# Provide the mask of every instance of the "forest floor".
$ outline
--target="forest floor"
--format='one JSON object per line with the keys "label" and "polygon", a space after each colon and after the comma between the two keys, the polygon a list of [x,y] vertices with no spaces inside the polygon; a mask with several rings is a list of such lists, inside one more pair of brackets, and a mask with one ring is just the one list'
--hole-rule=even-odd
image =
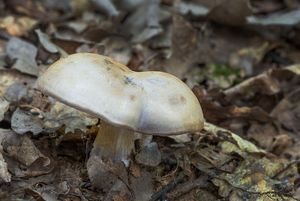
{"label": "forest floor", "polygon": [[[0,201],[52,201],[61,200],[68,201],[125,200],[148,201],[162,200],[181,201],[212,201],[219,200],[242,201],[300,200],[300,29],[300,2],[292,0],[265,0],[222,0],[218,1],[200,0],[187,1],[181,0],[124,0],[120,1],[100,0],[0,0]],[[109,188],[105,190],[97,188],[90,182],[86,165],[100,122],[94,117],[78,111],[44,95],[36,89],[36,80],[54,62],[60,58],[78,52],[93,52],[111,57],[135,71],[160,70],[176,75],[192,89],[201,104],[207,125],[202,131],[169,137],[154,136],[137,138],[125,181],[126,189]]]}

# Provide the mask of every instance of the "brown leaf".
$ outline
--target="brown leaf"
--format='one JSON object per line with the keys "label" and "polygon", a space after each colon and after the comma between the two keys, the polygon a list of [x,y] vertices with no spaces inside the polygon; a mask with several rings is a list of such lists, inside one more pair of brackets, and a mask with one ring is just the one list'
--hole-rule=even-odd
{"label": "brown leaf", "polygon": [[209,94],[205,95],[203,95],[207,92],[199,86],[194,86],[193,91],[197,97],[202,107],[204,115],[206,120],[210,122],[217,123],[223,122],[229,120],[238,119],[246,121],[252,120],[251,121],[265,122],[269,122],[271,121],[271,117],[265,111],[258,107],[240,107],[233,105],[227,106],[223,106],[218,103],[218,101],[214,101],[210,96],[209,98]]}
{"label": "brown leaf", "polygon": [[15,36],[20,36],[27,35],[30,30],[37,24],[37,21],[31,18],[27,17],[5,16],[7,17],[5,17],[0,19],[0,28],[2,28],[6,30],[10,35]]}
{"label": "brown leaf", "polygon": [[158,146],[156,142],[151,142],[143,147],[140,152],[136,154],[135,159],[138,163],[146,166],[155,167],[161,162],[161,154],[159,150]]}
{"label": "brown leaf", "polygon": [[208,14],[208,18],[217,22],[220,23],[228,25],[241,25],[245,24],[246,20],[246,17],[252,14],[252,11],[250,7],[249,2],[248,0],[223,0],[212,8]]}
{"label": "brown leaf", "polygon": [[224,91],[227,100],[230,101],[234,99],[248,98],[252,97],[257,93],[259,92],[265,94],[271,95],[279,92],[280,90],[279,82],[271,76],[271,72],[266,72],[254,77],[252,77],[233,87]]}
{"label": "brown leaf", "polygon": [[166,61],[165,67],[167,72],[169,72],[181,78],[188,71],[192,64],[194,64],[196,60],[200,59],[195,55],[199,53],[197,40],[199,40],[198,35],[198,31],[194,28],[193,28],[191,24],[182,17],[178,15],[174,15],[173,19],[172,42],[171,51],[172,51],[170,59]]}
{"label": "brown leaf", "polygon": [[6,113],[9,108],[9,102],[7,102],[4,98],[0,97],[0,120],[1,122],[4,118],[5,113]]}
{"label": "brown leaf", "polygon": [[141,173],[142,174],[138,177],[131,177],[130,182],[131,180],[131,187],[134,193],[136,201],[149,201],[154,192],[153,182],[152,179],[153,175],[148,171],[142,170]]}
{"label": "brown leaf", "polygon": [[280,102],[273,110],[271,113],[272,116],[278,120],[285,129],[287,129],[292,132],[299,135],[300,133],[300,127],[299,123],[300,119],[299,113],[300,115],[300,89],[296,89],[289,94],[282,100]]}
{"label": "brown leaf", "polygon": [[40,165],[44,166],[48,166],[50,163],[50,159],[42,154],[36,147],[30,139],[26,136],[25,135],[21,136],[12,132],[8,135],[6,135],[2,142],[3,149],[6,154],[11,157],[15,159],[28,167],[36,161],[41,159],[42,164]]}
{"label": "brown leaf", "polygon": [[2,181],[6,182],[10,182],[11,180],[11,175],[8,171],[7,166],[7,164],[4,159],[1,152],[0,153],[0,183],[2,183]]}

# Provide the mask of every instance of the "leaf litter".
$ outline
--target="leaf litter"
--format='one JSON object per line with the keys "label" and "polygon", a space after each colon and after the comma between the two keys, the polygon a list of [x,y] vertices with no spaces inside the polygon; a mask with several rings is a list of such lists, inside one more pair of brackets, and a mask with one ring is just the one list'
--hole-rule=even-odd
{"label": "leaf litter", "polygon": [[[299,101],[300,70],[299,65],[298,23],[299,4],[295,1],[257,1],[253,0],[211,1],[202,0],[184,1],[155,0],[151,1],[128,0],[116,1],[38,1],[1,0],[0,5],[0,95],[0,200],[134,200],[138,201],[159,200],[299,200],[299,144]],[[35,89],[35,80],[51,64],[62,56],[78,52],[92,52],[107,55],[136,70],[160,70],[175,74],[192,88],[202,106],[207,123],[204,130],[170,138],[156,136],[148,139],[138,137],[125,180],[112,188],[106,190],[94,188],[88,178],[86,164],[99,124],[98,120],[43,95]]]}

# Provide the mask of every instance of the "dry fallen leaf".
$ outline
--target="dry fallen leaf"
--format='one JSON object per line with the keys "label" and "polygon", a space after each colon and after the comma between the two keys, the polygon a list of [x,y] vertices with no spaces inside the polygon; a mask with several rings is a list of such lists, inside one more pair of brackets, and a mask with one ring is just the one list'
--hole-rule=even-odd
{"label": "dry fallen leaf", "polygon": [[31,75],[37,76],[39,72],[38,67],[35,60],[37,53],[37,49],[35,46],[28,42],[18,38],[14,37],[12,37],[9,41],[6,47],[6,52],[10,59],[12,60],[16,60],[12,67],[13,68],[18,70],[21,72]]}
{"label": "dry fallen leaf", "polygon": [[212,124],[206,122],[204,127],[204,131],[205,130],[215,135],[222,134],[224,134],[229,137],[234,141],[241,151],[243,151],[249,153],[262,153],[262,154],[266,153],[264,150],[257,147],[252,143],[251,142],[246,140],[226,129],[221,128]]}
{"label": "dry fallen leaf", "polygon": [[3,154],[2,142],[5,137],[10,134],[10,130],[0,129],[0,183],[2,183],[2,181],[6,182],[10,182],[11,180],[11,175],[8,170],[7,164],[3,157],[2,152]]}
{"label": "dry fallen leaf", "polygon": [[0,97],[0,121],[1,121],[4,119],[4,115],[9,108],[9,102],[7,101],[2,97]]}
{"label": "dry fallen leaf", "polygon": [[40,42],[42,45],[48,52],[53,53],[60,53],[62,57],[66,57],[68,54],[61,48],[56,45],[50,41],[50,37],[48,35],[44,33],[39,29],[35,30],[36,33]]}
{"label": "dry fallen leaf", "polygon": [[10,182],[11,180],[11,174],[8,172],[7,165],[3,157],[1,151],[0,153],[0,183],[2,183],[2,181],[6,182]]}
{"label": "dry fallen leaf", "polygon": [[138,163],[146,166],[155,167],[161,162],[161,154],[159,150],[158,146],[156,142],[152,142],[142,147],[142,148],[140,152],[136,154],[135,159]]}
{"label": "dry fallen leaf", "polygon": [[277,80],[271,76],[271,72],[266,72],[254,77],[252,77],[235,86],[224,91],[226,97],[229,101],[235,99],[240,99],[241,97],[245,98],[249,98],[259,92],[262,93],[270,95],[273,94],[277,93],[280,91],[279,84],[278,80]]}
{"label": "dry fallen leaf", "polygon": [[35,135],[40,133],[44,130],[43,126],[43,122],[41,118],[39,116],[35,115],[34,115],[29,111],[23,110],[19,108],[13,113],[11,120],[11,126],[14,131],[19,134],[24,134],[28,132],[30,132],[34,134]]}
{"label": "dry fallen leaf", "polygon": [[147,171],[144,170],[140,173],[142,174],[138,177],[131,177],[131,186],[135,196],[135,201],[149,201],[154,192],[152,180],[152,174]]}
{"label": "dry fallen leaf", "polygon": [[28,136],[15,134],[16,133],[12,132],[8,135],[6,135],[2,142],[3,150],[7,155],[15,159],[28,167],[38,160],[42,162],[41,166],[48,166],[50,163],[50,159],[41,153],[33,143]]}
{"label": "dry fallen leaf", "polygon": [[27,86],[32,86],[35,80],[31,76],[23,74],[17,71],[13,70],[0,70],[0,96],[4,96],[5,93],[8,87],[15,83],[24,84],[29,85]]}
{"label": "dry fallen leaf", "polygon": [[98,119],[93,117],[91,117],[85,113],[77,110],[73,108],[59,102],[54,102],[56,103],[52,105],[50,112],[42,114],[44,117],[44,121],[43,125],[45,129],[51,129],[49,130],[57,129],[63,126],[65,126],[65,133],[70,133],[68,132],[74,133],[77,129],[82,131],[85,132],[87,131],[87,127],[90,126],[94,125],[98,123]]}
{"label": "dry fallen leaf", "polygon": [[300,133],[300,127],[299,123],[300,119],[299,113],[300,115],[300,89],[296,89],[290,93],[283,99],[276,106],[271,113],[272,116],[277,119],[284,128],[294,133],[299,135]]}
{"label": "dry fallen leaf", "polygon": [[6,30],[10,35],[18,37],[25,35],[27,35],[30,30],[38,23],[37,20],[33,19],[29,17],[24,16],[20,17],[12,16],[7,16],[3,18],[0,18],[0,28],[2,28]]}
{"label": "dry fallen leaf", "polygon": [[[14,131],[19,134],[24,134],[28,132],[32,133],[35,135],[39,134],[43,132],[50,133],[59,129],[64,128],[63,134],[68,133],[74,133],[78,130],[85,132],[89,129],[87,127],[97,124],[98,120],[97,118],[93,118],[88,116],[87,114],[65,105],[59,102],[55,102],[51,107],[51,111],[43,111],[37,108],[24,106],[22,108],[18,108],[13,114],[11,120],[11,126]],[[42,103],[39,100],[38,104]]]}

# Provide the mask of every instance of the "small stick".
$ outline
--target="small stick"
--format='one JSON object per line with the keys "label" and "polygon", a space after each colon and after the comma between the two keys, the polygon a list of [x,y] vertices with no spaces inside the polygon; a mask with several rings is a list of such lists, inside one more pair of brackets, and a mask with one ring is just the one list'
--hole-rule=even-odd
{"label": "small stick", "polygon": [[168,198],[171,200],[172,200],[181,196],[182,195],[187,193],[196,188],[206,188],[210,185],[209,184],[207,181],[207,176],[200,176],[200,177],[195,179],[191,181],[188,181],[182,184],[177,186],[175,190],[168,194]]}
{"label": "small stick", "polygon": [[176,187],[177,184],[183,181],[183,180],[185,176],[184,174],[180,174],[175,180],[171,182],[160,190],[160,191],[157,192],[152,195],[150,200],[148,201],[155,201],[159,199],[163,200],[161,199],[166,196],[166,194]]}

